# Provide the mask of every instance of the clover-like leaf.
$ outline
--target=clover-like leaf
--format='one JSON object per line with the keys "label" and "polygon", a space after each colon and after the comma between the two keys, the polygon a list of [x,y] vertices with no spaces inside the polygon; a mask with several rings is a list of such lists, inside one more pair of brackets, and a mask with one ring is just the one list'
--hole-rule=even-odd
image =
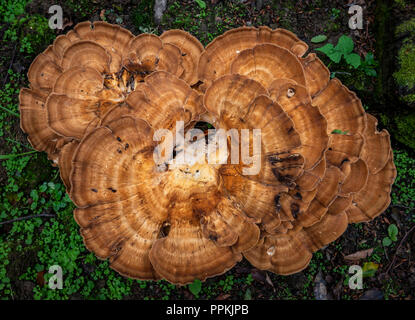
{"label": "clover-like leaf", "polygon": [[392,241],[397,241],[397,236],[399,232],[399,231],[396,225],[394,224],[390,224],[392,225],[389,225],[388,229],[388,233],[389,237]]}
{"label": "clover-like leaf", "polygon": [[391,245],[392,244],[392,240],[388,237],[384,237],[386,238],[383,238],[382,242],[383,246],[387,247]]}
{"label": "clover-like leaf", "polygon": [[329,55],[333,53],[334,49],[334,48],[333,44],[329,43],[328,43],[322,47],[314,49],[317,51],[319,51],[325,53],[327,55]]}
{"label": "clover-like leaf", "polygon": [[192,282],[194,283],[189,284],[188,287],[190,291],[194,296],[198,296],[199,292],[200,293],[202,286],[202,284],[200,280],[198,279],[196,279]]}
{"label": "clover-like leaf", "polygon": [[320,35],[313,37],[311,40],[312,43],[319,43],[323,42],[327,40],[327,36],[325,35]]}
{"label": "clover-like leaf", "polygon": [[343,35],[339,38],[338,43],[335,48],[335,50],[339,51],[346,55],[352,52],[354,48],[354,43],[352,39],[349,36]]}
{"label": "clover-like leaf", "polygon": [[359,55],[355,53],[349,53],[351,54],[344,55],[345,59],[348,64],[353,66],[355,69],[359,67],[361,64],[361,59]]}

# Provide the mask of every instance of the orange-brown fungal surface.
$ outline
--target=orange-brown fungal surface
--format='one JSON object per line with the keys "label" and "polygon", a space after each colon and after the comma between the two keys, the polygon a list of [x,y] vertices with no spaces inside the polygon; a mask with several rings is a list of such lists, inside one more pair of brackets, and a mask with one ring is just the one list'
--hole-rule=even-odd
{"label": "orange-brown fungal surface", "polygon": [[76,207],[74,214],[87,248],[103,259],[109,259],[111,267],[125,276],[142,279],[164,279],[177,284],[184,284],[225,273],[244,257],[255,267],[284,275],[299,272],[308,266],[314,252],[341,236],[349,223],[369,221],[381,214],[389,205],[391,187],[396,176],[389,134],[386,130],[378,131],[376,118],[366,113],[358,97],[337,79],[330,79],[330,72],[314,53],[306,54],[309,46],[289,31],[280,29],[242,27],[228,31],[204,48],[196,38],[181,30],[169,30],[158,36],[151,34],[134,35],[121,27],[103,22],[82,22],[65,35],[61,35],[33,61],[28,73],[30,88],[22,89],[20,95],[21,125],[34,149],[45,152],[60,168],[61,177]]}

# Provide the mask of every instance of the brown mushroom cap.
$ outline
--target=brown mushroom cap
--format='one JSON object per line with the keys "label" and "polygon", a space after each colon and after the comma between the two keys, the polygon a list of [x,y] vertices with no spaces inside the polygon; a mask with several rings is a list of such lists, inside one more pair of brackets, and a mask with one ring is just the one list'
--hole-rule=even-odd
{"label": "brown mushroom cap", "polygon": [[300,57],[307,51],[308,47],[305,43],[299,40],[295,35],[288,31],[283,29],[278,29],[272,30],[267,27],[254,28],[252,27],[240,27],[226,32],[212,41],[205,49],[200,58],[198,72],[199,80],[204,82],[208,81],[212,81],[223,75],[229,73],[231,65],[234,60],[243,50],[250,49],[258,44],[267,43],[274,44],[291,51],[296,55]]}
{"label": "brown mushroom cap", "polygon": [[[225,272],[241,259],[240,251],[251,248],[256,243],[259,236],[259,228],[227,199],[219,197],[220,191],[219,177],[216,168],[204,165],[187,168],[180,165],[165,172],[159,172],[153,159],[154,143],[152,137],[152,130],[147,121],[135,119],[129,116],[124,116],[113,121],[107,122],[105,126],[94,130],[83,139],[74,156],[71,177],[71,197],[79,208],[75,213],[76,220],[83,227],[82,232],[87,247],[102,258],[110,257],[111,266],[122,274],[143,279],[154,278],[158,275],[174,283],[185,283],[192,282],[194,278],[202,279]],[[183,110],[193,90],[183,81],[167,73],[159,72],[147,77],[141,92],[145,94],[144,98],[153,96],[161,99],[155,103],[167,111],[175,104]],[[104,227],[101,223],[95,224],[98,218],[90,217],[106,212],[114,217]],[[137,111],[144,110],[149,113],[152,106],[144,107],[145,100],[139,102],[133,99],[137,106]],[[134,248],[140,260],[136,261],[128,258]],[[112,228],[108,238],[104,237],[102,228]],[[149,213],[154,211],[158,213],[151,217],[152,222],[145,222]],[[201,174],[199,179],[193,174],[196,168]],[[152,230],[141,230],[143,223]],[[138,238],[133,246],[131,237]],[[156,119],[152,123],[156,128],[158,124]],[[157,110],[161,115],[166,113],[162,110]],[[117,229],[119,232],[117,237],[113,236]],[[124,179],[128,174],[128,182]],[[170,92],[163,90],[168,87]],[[175,96],[177,100],[171,100]]]}
{"label": "brown mushroom cap", "polygon": [[33,148],[39,151],[45,151],[50,159],[54,160],[57,158],[58,150],[58,144],[61,137],[58,135],[47,126],[47,116],[45,107],[47,96],[47,92],[39,89],[38,90],[25,88],[20,91],[19,97],[20,125],[22,130],[28,134],[28,139]]}
{"label": "brown mushroom cap", "polygon": [[245,252],[244,255],[251,264],[260,269],[272,271],[272,272],[285,275],[296,273],[304,269],[309,263],[312,257],[312,254],[295,232],[288,232],[270,236],[265,236],[258,242],[257,246]]}
{"label": "brown mushroom cap", "polygon": [[52,89],[57,78],[58,78],[62,71],[61,67],[55,63],[55,61],[49,56],[41,52],[34,60],[29,68],[28,73],[28,78],[32,88],[37,89],[41,89],[50,90]]}
{"label": "brown mushroom cap", "polygon": [[74,28],[74,30],[80,39],[93,41],[104,47],[111,57],[110,72],[118,72],[121,67],[123,55],[130,41],[134,36],[129,31],[118,26],[99,21],[95,22],[92,24],[88,21],[77,24]]}
{"label": "brown mushroom cap", "polygon": [[170,43],[163,43],[159,37],[151,34],[142,34],[132,39],[129,44],[126,57],[124,59],[123,63],[128,70],[138,73],[142,78],[154,71],[161,70],[169,72],[179,77],[183,74],[182,57],[180,49],[176,46]]}
{"label": "brown mushroom cap", "polygon": [[305,81],[304,72],[301,64],[297,57],[290,51],[274,44],[261,44],[249,49],[244,50],[238,54],[231,64],[231,68],[230,73],[235,73],[247,76],[252,79],[261,83],[265,88],[269,88],[272,82],[276,79],[291,79],[301,85],[305,85]]}
{"label": "brown mushroom cap", "polygon": [[164,32],[159,38],[165,43],[170,43],[176,46],[180,49],[183,60],[183,66],[184,70],[182,76],[181,74],[181,79],[185,80],[189,85],[195,85],[198,81],[198,76],[197,71],[198,63],[200,56],[204,49],[203,45],[199,41],[199,40],[187,32],[180,30],[174,29],[176,30],[169,30]]}
{"label": "brown mushroom cap", "polygon": [[71,187],[70,179],[70,175],[72,168],[72,159],[77,147],[79,146],[79,142],[75,140],[73,140],[62,147],[59,153],[58,160],[58,164],[60,172],[60,176],[66,188],[66,190],[69,194]]}
{"label": "brown mushroom cap", "polygon": [[[86,246],[101,259],[109,259],[112,268],[129,277],[143,279],[165,279],[173,283],[184,284],[225,273],[245,256],[255,267],[281,274],[297,273],[308,265],[314,252],[340,237],[350,223],[372,220],[384,211],[390,203],[390,191],[396,175],[389,135],[386,130],[378,131],[376,118],[365,113],[360,100],[337,79],[330,79],[330,72],[313,52],[303,58],[308,46],[289,31],[280,29],[242,27],[227,32],[210,43],[205,49],[196,38],[181,30],[169,30],[159,37],[147,33],[134,37],[128,30],[103,22],[82,22],[65,35],[58,36],[53,43],[33,61],[28,73],[30,87],[20,91],[21,125],[34,149],[44,151],[59,166],[62,180],[77,208],[74,213]],[[227,152],[235,145],[236,131],[241,138],[243,130],[261,129],[260,151],[253,149],[254,135],[249,135],[249,155],[261,160],[259,171],[250,176],[244,173],[251,165],[240,162],[210,163],[203,153],[193,163],[159,162],[154,133],[159,129],[177,130],[178,121],[183,121],[185,133],[193,133],[198,121],[206,121],[216,129],[233,130],[227,138]],[[172,161],[181,153],[211,139],[206,131],[195,135],[196,140],[176,146]],[[223,154],[215,153],[209,160],[223,158]]]}
{"label": "brown mushroom cap", "polygon": [[[76,25],[73,30],[56,38],[52,46],[48,47],[44,52],[38,55],[29,68],[28,76],[31,88],[35,90],[42,90],[46,91],[47,109],[47,118],[40,114],[38,122],[47,119],[47,123],[42,124],[43,127],[48,127],[58,135],[70,140],[74,138],[80,141],[88,129],[98,125],[101,118],[113,107],[124,102],[125,98],[144,77],[155,70],[165,70],[179,76],[183,73],[182,58],[182,53],[179,48],[168,42],[176,42],[177,38],[172,39],[163,44],[157,36],[151,35],[141,35],[135,38],[129,31],[118,26],[102,22],[91,23],[87,21]],[[201,51],[193,37],[182,31],[181,36],[187,40],[182,49],[190,52],[195,45]],[[125,70],[123,63],[142,65],[144,69],[140,70],[141,74],[135,74],[136,68],[131,72]],[[30,119],[23,119],[22,123],[28,128]],[[31,136],[34,141],[34,130],[29,129]],[[53,141],[44,141],[44,144],[53,144]],[[192,55],[195,60],[197,55],[195,50]],[[43,135],[40,139],[46,139],[47,135]]]}

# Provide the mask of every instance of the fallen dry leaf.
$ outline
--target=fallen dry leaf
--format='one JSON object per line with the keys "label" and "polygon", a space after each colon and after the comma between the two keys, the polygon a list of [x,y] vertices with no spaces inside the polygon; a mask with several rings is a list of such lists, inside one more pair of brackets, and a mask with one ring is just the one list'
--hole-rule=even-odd
{"label": "fallen dry leaf", "polygon": [[368,257],[373,253],[374,248],[371,248],[369,249],[358,251],[352,254],[345,256],[344,259],[350,261],[356,261],[367,258]]}
{"label": "fallen dry leaf", "polygon": [[274,285],[267,272],[266,273],[266,283],[267,283],[272,287],[274,292],[275,292],[275,288]]}

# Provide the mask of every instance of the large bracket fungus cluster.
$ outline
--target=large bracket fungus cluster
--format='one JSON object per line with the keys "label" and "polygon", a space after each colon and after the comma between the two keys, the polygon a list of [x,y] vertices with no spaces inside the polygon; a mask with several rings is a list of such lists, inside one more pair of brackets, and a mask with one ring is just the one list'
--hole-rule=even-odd
{"label": "large bracket fungus cluster", "polygon": [[[184,31],[170,30],[159,36],[144,33],[136,37],[121,27],[103,22],[82,22],[65,35],[61,35],[33,61],[28,73],[30,88],[22,89],[20,95],[21,125],[34,149],[46,152],[55,165],[59,166],[62,179],[71,198],[77,207],[74,214],[87,248],[103,259],[109,259],[112,268],[129,277],[143,279],[164,279],[180,285],[224,273],[244,257],[255,267],[286,275],[298,272],[307,267],[314,252],[336,239],[346,230],[348,223],[368,221],[382,213],[390,203],[390,190],[396,175],[388,131],[378,131],[376,119],[365,112],[359,99],[336,79],[330,79],[329,71],[313,52],[307,55],[308,46],[288,30],[244,27],[228,31],[204,48],[197,39]],[[155,132],[160,129],[174,130],[181,121],[187,133],[204,121],[218,129],[261,130],[260,171],[252,175],[243,174],[245,164],[201,162],[161,166],[154,161]]]}

